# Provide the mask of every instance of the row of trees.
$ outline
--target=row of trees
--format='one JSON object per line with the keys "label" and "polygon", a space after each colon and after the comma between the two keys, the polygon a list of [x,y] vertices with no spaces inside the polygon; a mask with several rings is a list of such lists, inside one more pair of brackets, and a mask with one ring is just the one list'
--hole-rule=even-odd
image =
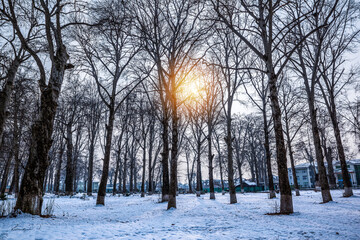
{"label": "row of trees", "polygon": [[[271,198],[276,197],[272,174],[276,168],[279,179],[281,213],[293,213],[292,197],[288,173],[288,156],[291,167],[297,196],[299,191],[294,169],[295,161],[303,152],[310,160],[314,149],[323,201],[332,201],[330,189],[335,184],[331,168],[332,152],[336,152],[341,165],[346,197],[353,195],[347,167],[343,139],[346,129],[353,130],[353,136],[359,137],[359,99],[350,98],[348,104],[341,102],[348,87],[354,88],[357,75],[346,63],[347,53],[355,49],[358,31],[356,27],[358,3],[351,0],[293,1],[285,3],[281,1],[235,1],[146,0],[124,1],[112,0],[88,2],[59,0],[47,1],[26,1],[9,0],[1,2],[1,80],[3,84],[0,107],[0,129],[2,161],[2,193],[11,181],[11,190],[17,194],[16,209],[33,214],[41,214],[42,197],[46,188],[59,194],[61,181],[65,186],[65,194],[72,195],[81,179],[86,185],[86,190],[91,196],[94,177],[100,179],[96,203],[104,206],[107,186],[110,181],[113,185],[113,193],[137,192],[137,181],[141,179],[141,196],[152,192],[161,184],[162,201],[168,201],[168,208],[175,208],[181,160],[186,159],[186,175],[190,188],[196,181],[196,194],[200,196],[202,188],[204,157],[208,172],[211,199],[215,199],[214,176],[219,173],[222,183],[226,176],[229,187],[230,203],[236,203],[235,176],[239,176],[240,184],[248,168],[252,179],[258,183],[263,182],[268,186]],[[254,113],[234,115],[245,106]],[[328,175],[325,168],[324,157],[329,165]],[[276,165],[271,161],[275,155]]]}

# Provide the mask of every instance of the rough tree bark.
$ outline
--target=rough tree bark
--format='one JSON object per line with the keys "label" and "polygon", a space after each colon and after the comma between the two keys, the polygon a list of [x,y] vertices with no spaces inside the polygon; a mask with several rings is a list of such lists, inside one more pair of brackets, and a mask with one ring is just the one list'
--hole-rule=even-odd
{"label": "rough tree bark", "polygon": [[231,128],[232,128],[231,110],[232,106],[232,100],[230,88],[230,84],[228,84],[228,101],[227,106],[226,127],[226,135],[225,140],[227,148],[228,176],[228,180],[230,199],[230,204],[232,204],[237,203],[236,192],[234,181],[234,177],[233,156],[233,152],[232,141],[233,141]]}
{"label": "rough tree bark", "polygon": [[[178,161],[177,163],[178,157],[178,123],[179,119],[178,114],[178,109],[176,93],[175,89],[173,89],[171,97],[172,119],[172,128],[171,155],[170,176],[170,180],[169,199],[167,209],[176,208],[176,201],[177,181],[177,169]],[[170,81],[172,82],[172,86],[175,87],[175,76],[170,76]]]}
{"label": "rough tree bark", "polygon": [[288,178],[287,162],[286,151],[284,140],[283,131],[281,120],[281,111],[278,98],[277,81],[277,77],[272,66],[273,66],[270,59],[267,63],[268,74],[269,80],[269,94],[271,102],[272,114],[274,124],[274,128],[276,143],[276,150],[278,169],[279,180],[280,194],[280,213],[293,213],[293,207],[291,190]]}

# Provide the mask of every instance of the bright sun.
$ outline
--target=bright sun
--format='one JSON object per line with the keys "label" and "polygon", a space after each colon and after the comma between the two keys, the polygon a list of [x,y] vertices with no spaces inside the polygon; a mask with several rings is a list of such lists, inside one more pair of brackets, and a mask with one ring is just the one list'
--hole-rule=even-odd
{"label": "bright sun", "polygon": [[203,80],[201,75],[195,72],[196,73],[190,73],[186,78],[182,84],[179,90],[181,98],[185,101],[199,100],[199,99],[203,93],[204,88],[203,85]]}

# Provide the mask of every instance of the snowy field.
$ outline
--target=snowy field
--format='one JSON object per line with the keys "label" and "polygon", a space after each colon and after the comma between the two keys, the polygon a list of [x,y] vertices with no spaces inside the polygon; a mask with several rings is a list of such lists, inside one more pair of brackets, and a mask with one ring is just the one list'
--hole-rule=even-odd
{"label": "snowy field", "polygon": [[[321,194],[310,191],[302,191],[300,197],[293,197],[295,214],[289,215],[264,215],[273,211],[279,199],[270,200],[265,193],[237,194],[238,204],[228,205],[229,195],[216,194],[216,201],[208,199],[210,195],[204,195],[197,199],[195,195],[179,195],[177,199],[178,209],[166,211],[167,203],[158,203],[159,196],[155,195],[142,198],[138,196],[122,197],[106,197],[106,207],[96,207],[94,198],[86,199],[62,197],[55,199],[55,205],[54,218],[42,218],[25,214],[14,218],[0,218],[0,239],[64,239],[68,240],[77,239],[355,239],[360,239],[360,190],[354,190],[355,196],[348,198],[341,197],[341,191],[332,191],[334,201],[326,204],[321,204]],[[44,203],[50,200],[47,195]]]}

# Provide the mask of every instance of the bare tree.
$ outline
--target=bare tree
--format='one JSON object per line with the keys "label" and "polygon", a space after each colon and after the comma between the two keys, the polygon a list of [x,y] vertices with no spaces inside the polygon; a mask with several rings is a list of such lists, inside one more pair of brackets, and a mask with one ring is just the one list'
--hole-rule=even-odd
{"label": "bare tree", "polygon": [[216,38],[218,43],[217,48],[212,48],[211,51],[213,58],[213,64],[219,66],[222,76],[219,82],[221,89],[221,97],[222,107],[226,120],[226,133],[225,140],[227,147],[228,178],[230,198],[230,203],[237,203],[234,181],[233,152],[232,122],[232,111],[233,103],[235,99],[235,95],[238,89],[243,83],[244,72],[240,73],[239,69],[241,64],[245,64],[245,59],[248,52],[242,42],[235,38],[233,33],[228,31],[224,33],[220,31],[216,31]]}
{"label": "bare tree", "polygon": [[[296,45],[290,48],[282,48],[283,43],[286,41],[296,23],[303,21],[308,15],[313,13],[312,11],[306,12],[293,18],[289,19],[289,14],[287,14],[291,9],[296,7],[294,1],[283,5],[281,1],[268,1],[262,0],[255,3],[251,1],[243,0],[239,2],[231,1],[211,1],[212,6],[218,18],[216,20],[223,23],[240,39],[246,44],[249,48],[264,64],[268,78],[269,90],[269,95],[271,102],[272,113],[276,143],[276,148],[281,198],[280,209],[280,213],[292,213],[293,209],[290,184],[288,179],[286,151],[281,120],[281,111],[278,98],[278,93],[277,84],[279,76],[297,48],[303,41],[316,30],[310,29],[300,40]],[[253,42],[258,38],[260,42]],[[247,18],[247,22],[242,20]]]}
{"label": "bare tree", "polygon": [[[338,4],[338,0],[331,4],[325,4],[327,0],[315,2],[313,6],[310,7],[312,11],[315,9],[317,14],[313,14],[306,21],[298,22],[294,30],[294,37],[297,47],[296,49],[297,57],[292,59],[293,64],[295,69],[299,75],[304,81],[305,91],[307,95],[307,99],[311,124],[316,157],[318,171],[319,173],[319,182],[321,186],[322,197],[324,203],[332,201],[332,199],[326,174],[326,168],[325,168],[317,119],[317,110],[315,104],[315,96],[316,86],[319,80],[319,65],[324,44],[325,37],[337,14],[334,13]],[[298,11],[293,14],[298,16],[303,10],[308,8],[310,6],[304,5],[299,2],[294,11]],[[315,29],[315,34],[305,40],[303,40],[308,28]]]}
{"label": "bare tree", "polygon": [[[177,171],[179,148],[179,108],[182,103],[179,99],[178,89],[191,71],[198,63],[200,59],[197,52],[201,47],[200,42],[204,39],[207,28],[201,28],[200,21],[200,17],[204,8],[204,4],[200,2],[194,2],[185,0],[173,1],[168,1],[149,0],[136,2],[134,17],[136,17],[138,29],[138,33],[143,42],[144,48],[156,66],[158,81],[157,85],[163,109],[163,161],[163,173],[166,173],[167,163],[169,155],[168,136],[167,132],[171,119],[171,144],[170,167],[170,181],[168,209],[176,207]],[[163,175],[165,185],[167,182],[166,175]],[[166,200],[166,191],[163,194],[163,200]]]}
{"label": "bare tree", "polygon": [[266,161],[268,179],[269,193],[269,198],[271,199],[276,197],[273,180],[273,177],[271,165],[271,160],[270,143],[269,139],[270,125],[268,119],[267,113],[268,101],[268,84],[265,79],[265,74],[261,72],[253,73],[253,71],[248,71],[249,78],[249,82],[255,91],[256,95],[260,98],[259,102],[254,96],[253,98],[253,93],[248,90],[245,83],[244,86],[247,94],[250,99],[258,109],[262,112],[264,128],[264,142]]}
{"label": "bare tree", "polygon": [[282,84],[280,88],[280,100],[282,108],[283,121],[285,126],[284,131],[286,138],[287,148],[290,159],[290,161],[296,196],[300,196],[299,187],[296,174],[295,163],[293,148],[293,142],[295,138],[304,124],[306,119],[304,115],[303,109],[304,107],[301,101],[300,95],[298,91],[294,82],[290,82],[290,79],[288,79],[288,76],[284,76],[282,80]]}
{"label": "bare tree", "polygon": [[[32,138],[29,157],[24,174],[15,208],[27,213],[41,215],[43,184],[46,171],[49,164],[47,156],[52,143],[51,138],[58,99],[63,81],[65,69],[72,67],[67,62],[69,57],[63,41],[63,37],[62,33],[64,26],[62,26],[64,13],[68,8],[64,7],[65,1],[45,1],[41,0],[32,4],[32,6],[21,6],[19,2],[9,0],[7,3],[8,15],[18,38],[24,48],[31,56],[35,61],[39,71],[39,87],[41,96],[40,101],[40,108],[38,118],[34,123],[32,127]],[[28,19],[29,22],[37,22],[36,28],[44,33],[44,40],[47,46],[46,54],[48,54],[51,64],[51,73],[47,76],[44,63],[42,62],[38,52],[37,46],[29,44],[28,37],[19,26],[19,16],[25,8],[33,9],[36,14],[29,16],[33,19]],[[1,3],[5,6],[5,0]],[[54,11],[49,10],[54,8]]]}
{"label": "bare tree", "polygon": [[[106,126],[106,134],[103,164],[103,169],[97,197],[97,205],[105,205],[106,186],[108,181],[110,159],[115,116],[121,104],[129,93],[125,97],[121,96],[129,86],[121,87],[120,84],[125,81],[125,77],[128,73],[129,65],[140,50],[130,33],[133,24],[129,15],[125,13],[127,7],[125,2],[121,1],[109,1],[102,2],[97,2],[92,10],[91,15],[95,23],[102,23],[88,29],[80,29],[76,35],[79,44],[83,55],[83,60],[87,66],[86,71],[96,82],[99,95],[108,110],[108,118]],[[133,85],[134,81],[126,83],[134,89],[138,84]],[[123,99],[118,99],[120,95]]]}
{"label": "bare tree", "polygon": [[347,167],[346,159],[339,124],[336,101],[337,103],[338,96],[343,89],[345,85],[349,83],[354,77],[354,73],[351,72],[345,77],[344,55],[347,51],[351,51],[354,41],[358,36],[360,31],[359,28],[354,26],[354,25],[357,20],[357,11],[360,9],[358,3],[349,0],[341,2],[338,7],[333,22],[332,20],[331,25],[326,28],[326,35],[322,36],[325,38],[323,45],[319,62],[319,69],[321,73],[321,80],[319,84],[322,95],[331,120],[335,137],[338,155],[340,162],[344,187],[344,197],[349,197],[353,195],[350,177]]}
{"label": "bare tree", "polygon": [[210,199],[215,199],[214,185],[213,168],[213,160],[215,155],[212,152],[213,148],[212,146],[214,127],[219,123],[219,119],[221,112],[221,105],[220,92],[221,90],[219,85],[219,81],[220,73],[216,67],[211,67],[209,73],[210,71],[208,78],[207,76],[203,88],[202,100],[202,104],[205,111],[205,115],[204,115],[207,126],[207,136],[208,158],[209,180]]}

